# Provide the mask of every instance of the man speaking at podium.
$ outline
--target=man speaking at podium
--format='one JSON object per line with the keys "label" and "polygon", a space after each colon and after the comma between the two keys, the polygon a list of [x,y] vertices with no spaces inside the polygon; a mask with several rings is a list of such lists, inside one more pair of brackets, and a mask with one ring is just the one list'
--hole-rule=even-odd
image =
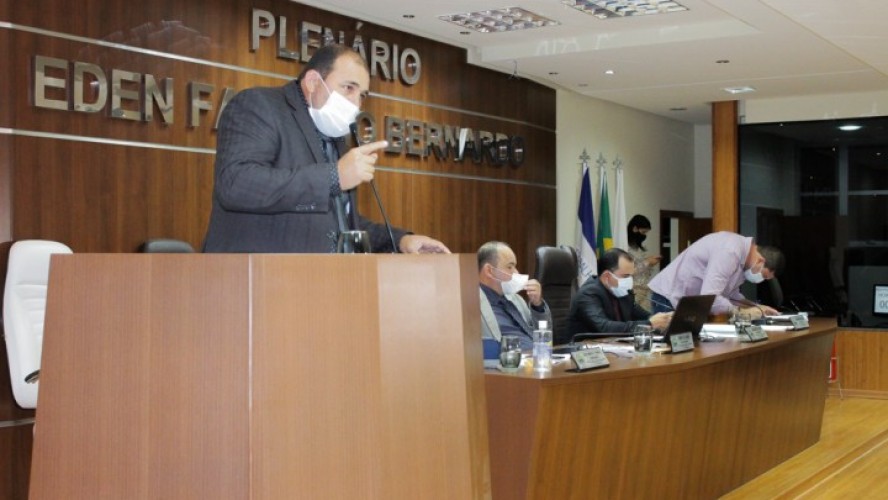
{"label": "man speaking at podium", "polygon": [[403,253],[450,253],[441,241],[393,227],[391,239],[384,225],[374,223],[357,214],[355,187],[372,180],[379,151],[387,146],[386,140],[369,143],[345,151],[345,140],[369,88],[369,72],[365,62],[358,53],[342,45],[328,45],[318,50],[305,66],[297,79],[281,87],[247,89],[237,94],[226,107],[221,117],[217,140],[212,211],[204,245],[204,252],[263,253],[326,253],[335,251],[338,233],[348,230],[368,230],[373,251],[392,251],[392,238]]}

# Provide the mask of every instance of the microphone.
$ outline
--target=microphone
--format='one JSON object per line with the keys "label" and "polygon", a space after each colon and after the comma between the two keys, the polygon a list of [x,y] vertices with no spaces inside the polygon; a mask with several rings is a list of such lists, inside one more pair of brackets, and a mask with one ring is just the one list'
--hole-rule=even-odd
{"label": "microphone", "polygon": [[[371,187],[379,209],[382,215],[387,232],[389,236],[392,247],[392,253],[399,253],[399,251],[393,235],[392,227],[385,211],[375,183],[374,179],[370,179],[369,183]],[[356,146],[360,146],[362,143],[358,132],[357,123],[353,122],[349,127]]]}

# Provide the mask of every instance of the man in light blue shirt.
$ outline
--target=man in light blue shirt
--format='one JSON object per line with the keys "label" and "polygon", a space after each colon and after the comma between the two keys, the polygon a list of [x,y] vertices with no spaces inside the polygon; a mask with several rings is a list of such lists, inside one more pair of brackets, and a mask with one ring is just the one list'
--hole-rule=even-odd
{"label": "man in light blue shirt", "polygon": [[740,293],[740,286],[745,281],[756,283],[772,278],[782,269],[784,260],[782,253],[776,248],[756,245],[752,238],[729,232],[717,232],[705,236],[692,244],[649,282],[653,312],[664,312],[673,310],[681,297],[708,294],[716,295],[710,314],[730,314],[738,310],[748,313],[755,319],[763,315],[775,315],[779,312],[770,307],[754,305]]}

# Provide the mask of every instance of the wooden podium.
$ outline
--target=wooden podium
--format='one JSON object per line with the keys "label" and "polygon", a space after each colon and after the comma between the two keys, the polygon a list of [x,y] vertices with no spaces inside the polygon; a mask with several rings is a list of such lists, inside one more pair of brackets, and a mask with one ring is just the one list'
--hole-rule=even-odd
{"label": "wooden podium", "polygon": [[52,258],[31,481],[31,498],[223,499],[356,498],[490,498],[490,472],[475,255],[297,255],[77,254]]}

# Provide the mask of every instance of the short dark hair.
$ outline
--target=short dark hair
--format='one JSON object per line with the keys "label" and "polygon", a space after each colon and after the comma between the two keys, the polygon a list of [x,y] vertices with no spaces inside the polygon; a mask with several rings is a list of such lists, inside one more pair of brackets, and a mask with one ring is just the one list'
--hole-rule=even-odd
{"label": "short dark hair", "polygon": [[614,247],[604,253],[598,261],[598,270],[599,276],[606,271],[614,272],[618,269],[620,258],[624,258],[630,262],[634,262],[633,256],[629,253],[619,248]]}
{"label": "short dark hair", "polygon": [[317,50],[308,62],[302,69],[298,77],[301,81],[309,70],[313,70],[318,71],[324,80],[332,71],[336,61],[340,57],[344,55],[352,55],[356,60],[360,60],[366,68],[368,66],[360,54],[351,48],[340,44],[333,44],[324,46]]}
{"label": "short dark hair", "polygon": [[649,219],[645,216],[640,214],[636,214],[628,221],[627,228],[628,232],[631,232],[631,229],[634,227],[641,229],[651,229],[651,223]]}
{"label": "short dark hair", "polygon": [[774,275],[781,274],[785,266],[785,258],[781,251],[777,248],[772,246],[758,246],[759,253],[765,258],[765,262],[764,266],[773,272]]}
{"label": "short dark hair", "polygon": [[490,263],[494,268],[499,264],[499,250],[504,247],[511,248],[506,244],[499,241],[491,241],[484,243],[477,251],[478,270],[480,272],[484,265]]}

